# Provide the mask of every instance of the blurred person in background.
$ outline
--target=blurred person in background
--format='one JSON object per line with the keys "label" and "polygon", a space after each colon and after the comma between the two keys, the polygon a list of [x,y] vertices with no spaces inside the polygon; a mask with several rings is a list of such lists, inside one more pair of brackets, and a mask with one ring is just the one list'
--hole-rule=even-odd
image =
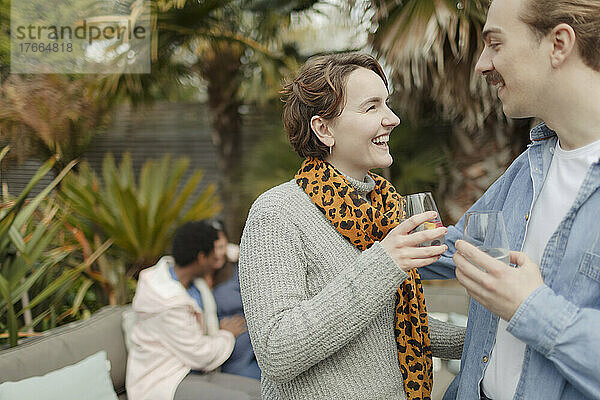
{"label": "blurred person in background", "polygon": [[[258,399],[258,385],[255,380],[232,375],[215,372],[230,356],[234,348],[235,338],[247,331],[244,319],[240,317],[225,318],[218,322],[216,304],[210,289],[203,277],[208,271],[224,264],[227,243],[220,237],[217,229],[202,221],[187,223],[177,229],[173,238],[172,255],[161,258],[157,264],[141,272],[132,306],[136,314],[136,320],[131,336],[131,345],[128,358],[126,379],[128,398],[132,400],[171,400],[176,396],[181,399],[202,395],[220,399]],[[179,385],[191,373],[193,384]]]}
{"label": "blurred person in background", "polygon": [[[220,222],[211,223],[219,231],[219,246],[226,246],[226,253],[227,259],[221,264],[212,264],[206,271],[203,277],[210,289],[212,289],[217,309],[217,314],[220,320],[227,318],[241,318],[245,320],[240,290],[238,271],[239,246],[228,242],[227,237]],[[251,343],[249,333],[246,331],[236,337],[235,346],[231,355],[221,366],[221,372],[238,375],[260,380],[260,371]]]}

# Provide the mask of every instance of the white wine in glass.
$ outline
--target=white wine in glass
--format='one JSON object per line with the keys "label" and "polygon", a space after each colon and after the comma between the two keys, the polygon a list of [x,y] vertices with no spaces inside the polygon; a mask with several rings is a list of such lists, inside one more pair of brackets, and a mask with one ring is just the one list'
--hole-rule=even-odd
{"label": "white wine in glass", "polygon": [[[404,209],[406,218],[409,218],[415,215],[428,211],[434,211],[438,214],[436,218],[430,221],[428,221],[415,228],[414,231],[420,231],[438,228],[443,226],[439,213],[431,192],[425,192],[421,193],[411,194],[405,196],[405,202],[403,207]],[[421,246],[423,247],[435,245],[435,246],[440,245],[445,241],[443,236],[434,240],[422,243]]]}
{"label": "white wine in glass", "polygon": [[[477,247],[482,251],[494,258],[508,265],[510,262],[510,253],[507,235],[503,217],[501,211],[477,211],[473,212],[468,212],[465,216],[465,221],[463,239]],[[480,266],[477,267],[484,269]]]}

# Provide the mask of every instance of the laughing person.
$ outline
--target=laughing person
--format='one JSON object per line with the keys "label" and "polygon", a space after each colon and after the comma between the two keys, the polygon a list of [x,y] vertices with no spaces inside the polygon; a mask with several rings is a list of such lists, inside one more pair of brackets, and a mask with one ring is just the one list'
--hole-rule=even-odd
{"label": "laughing person", "polygon": [[434,212],[423,213],[403,221],[402,198],[388,181],[372,173],[371,169],[388,167],[393,162],[387,144],[391,131],[401,122],[388,106],[387,79],[374,57],[362,54],[336,54],[313,58],[304,65],[295,79],[284,87],[284,125],[293,149],[305,159],[295,178],[264,193],[253,204],[243,234],[240,257],[240,276],[242,295],[250,335],[262,373],[262,395],[265,400],[302,399],[425,399],[430,397],[432,381],[432,354],[447,358],[460,358],[464,331],[428,318],[417,268],[436,262],[447,246],[418,247],[421,243],[442,237],[447,232],[445,227],[414,233],[413,228],[436,217]]}

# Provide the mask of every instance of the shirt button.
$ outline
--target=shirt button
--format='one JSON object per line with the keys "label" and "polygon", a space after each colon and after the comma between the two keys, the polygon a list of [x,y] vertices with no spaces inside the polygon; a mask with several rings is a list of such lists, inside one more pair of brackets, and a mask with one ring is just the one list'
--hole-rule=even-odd
{"label": "shirt button", "polygon": [[483,360],[484,363],[487,363],[488,361],[488,357],[487,356],[483,356],[482,360]]}
{"label": "shirt button", "polygon": [[529,217],[529,216],[528,212],[525,217],[525,220],[528,221]]}

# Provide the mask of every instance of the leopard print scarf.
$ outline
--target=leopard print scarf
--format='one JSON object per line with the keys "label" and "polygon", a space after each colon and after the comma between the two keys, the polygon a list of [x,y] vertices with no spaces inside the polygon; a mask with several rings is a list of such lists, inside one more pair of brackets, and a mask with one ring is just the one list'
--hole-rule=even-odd
{"label": "leopard print scarf", "polygon": [[[373,173],[368,173],[375,181],[375,188],[370,194],[371,204],[364,200],[348,182],[346,178],[329,163],[313,158],[306,158],[295,177],[297,184],[306,192],[317,207],[329,220],[340,234],[361,251],[366,250],[376,241],[382,240],[390,230],[397,226],[404,217],[401,205],[404,200],[387,180]],[[420,278],[416,269],[411,269],[408,277],[398,289],[395,296],[395,332],[398,355],[407,400],[429,400],[433,381],[433,374],[428,322],[425,300]]]}

